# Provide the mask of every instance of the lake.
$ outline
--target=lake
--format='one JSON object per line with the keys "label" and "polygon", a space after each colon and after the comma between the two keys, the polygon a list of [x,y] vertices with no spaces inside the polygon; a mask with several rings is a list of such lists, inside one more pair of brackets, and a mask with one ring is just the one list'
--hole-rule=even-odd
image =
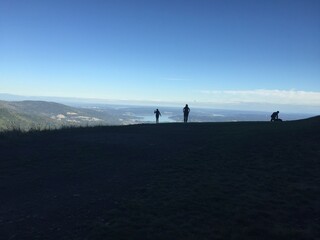
{"label": "lake", "polygon": [[[152,115],[141,115],[136,117],[139,117],[139,122],[148,123],[153,123],[151,122],[155,123],[156,121],[155,115],[154,114]],[[177,122],[175,121],[176,120],[170,119],[171,115],[163,115],[159,117],[159,122],[162,123]]]}

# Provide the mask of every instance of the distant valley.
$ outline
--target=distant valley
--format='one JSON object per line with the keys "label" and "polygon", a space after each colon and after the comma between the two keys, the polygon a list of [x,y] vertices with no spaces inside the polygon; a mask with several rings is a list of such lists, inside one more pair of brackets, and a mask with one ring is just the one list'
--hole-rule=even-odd
{"label": "distant valley", "polygon": [[26,101],[14,102],[0,101],[0,130],[21,129],[21,130],[38,129],[46,129],[59,128],[63,126],[84,126],[107,125],[115,125],[120,124],[119,119],[105,112],[101,112],[89,109],[82,109],[64,105],[59,103],[40,101]]}
{"label": "distant valley", "polygon": [[[182,110],[183,106],[179,107],[151,106],[139,106],[121,105],[99,104],[85,104],[84,103],[72,105],[77,107],[95,110],[108,113],[118,117],[120,122],[124,124],[155,123],[154,109],[159,108],[161,113],[160,122],[161,123],[183,122],[183,115]],[[189,117],[189,122],[228,122],[251,121],[270,121],[270,116],[272,112],[256,111],[225,110],[225,109],[196,108],[195,108],[191,106],[191,109]],[[284,113],[280,111],[279,117],[285,121],[303,119],[315,116],[311,114],[293,113]]]}
{"label": "distant valley", "polygon": [[[28,130],[31,129],[52,129],[71,126],[87,126],[110,125],[122,125],[148,123],[155,123],[154,110],[158,107],[161,113],[160,123],[183,122],[182,107],[135,106],[129,105],[96,104],[94,103],[68,103],[68,105],[54,102],[27,100],[25,101],[0,101],[0,131],[14,129]],[[246,111],[201,108],[191,108],[189,119],[190,122],[227,122],[250,121],[269,121],[271,112]],[[288,114],[280,112],[280,117],[284,120],[296,120],[311,117],[311,114]]]}

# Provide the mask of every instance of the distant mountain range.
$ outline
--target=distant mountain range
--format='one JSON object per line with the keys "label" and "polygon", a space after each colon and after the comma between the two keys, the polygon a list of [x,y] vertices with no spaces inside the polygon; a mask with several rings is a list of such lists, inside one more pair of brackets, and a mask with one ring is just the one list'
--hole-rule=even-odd
{"label": "distant mountain range", "polygon": [[83,109],[72,107],[57,103],[41,101],[26,101],[16,102],[0,101],[0,130],[14,129],[18,128],[23,130],[27,130],[33,128],[39,129],[50,128],[58,128],[62,126],[83,126],[106,125],[118,125],[120,122],[117,117],[106,112],[102,112],[90,109]]}
{"label": "distant mountain range", "polygon": [[[120,100],[110,99],[88,98],[63,97],[43,96],[26,96],[3,93],[0,92],[0,100],[7,101],[40,101],[55,102],[72,106],[79,105],[112,105],[138,107],[144,107],[148,106],[153,108],[154,107],[176,107],[180,108],[184,106],[187,102],[154,101],[148,100]],[[259,111],[272,112],[278,110],[282,113],[286,112],[287,113],[297,114],[318,115],[320,112],[320,106],[316,104],[312,105],[298,105],[278,103],[278,104],[252,102],[234,103],[235,104],[227,103],[221,103],[199,102],[194,101],[188,103],[192,109],[198,108],[217,109],[235,111],[243,111],[247,112],[249,111],[254,112]]]}
{"label": "distant mountain range", "polygon": [[[33,129],[46,129],[59,128],[63,126],[85,126],[108,125],[121,125],[147,123],[155,123],[154,110],[156,106],[143,106],[100,104],[75,102],[71,102],[63,104],[52,101],[30,100],[18,101],[17,96],[0,94],[1,99],[13,99],[10,101],[0,101],[0,131],[14,129],[20,129],[24,130]],[[202,108],[192,107],[189,118],[189,122],[225,122],[248,121],[269,121],[272,112],[246,111],[218,109]],[[182,122],[182,107],[159,107],[161,114],[160,123],[171,122]],[[297,114],[280,112],[280,116],[284,121],[301,119],[310,117],[315,115],[310,114],[296,113]]]}

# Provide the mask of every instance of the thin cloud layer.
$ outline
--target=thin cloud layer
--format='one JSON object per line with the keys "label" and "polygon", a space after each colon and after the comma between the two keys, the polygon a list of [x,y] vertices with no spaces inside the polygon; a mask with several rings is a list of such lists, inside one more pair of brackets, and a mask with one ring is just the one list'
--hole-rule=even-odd
{"label": "thin cloud layer", "polygon": [[222,91],[216,90],[201,90],[200,92],[205,95],[207,100],[214,102],[237,103],[266,103],[289,104],[303,105],[316,106],[320,106],[320,92],[303,91],[291,90],[274,90],[258,89],[256,90],[226,90]]}
{"label": "thin cloud layer", "polygon": [[161,80],[169,81],[173,81],[184,82],[190,81],[190,79],[186,78],[175,78],[168,77],[164,78],[161,78]]}

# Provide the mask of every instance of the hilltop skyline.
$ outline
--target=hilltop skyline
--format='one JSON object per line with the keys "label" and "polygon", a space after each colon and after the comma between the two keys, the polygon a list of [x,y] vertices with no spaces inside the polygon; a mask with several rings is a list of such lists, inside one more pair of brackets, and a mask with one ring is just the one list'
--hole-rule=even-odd
{"label": "hilltop skyline", "polygon": [[320,1],[302,1],[100,1],[31,1],[21,2],[4,0],[0,4],[0,92],[14,94],[32,96],[47,96],[120,100],[168,102],[185,102],[215,106],[242,105],[255,110],[260,106],[273,104],[277,107],[282,104],[296,105],[298,110],[307,107],[320,109]]}

